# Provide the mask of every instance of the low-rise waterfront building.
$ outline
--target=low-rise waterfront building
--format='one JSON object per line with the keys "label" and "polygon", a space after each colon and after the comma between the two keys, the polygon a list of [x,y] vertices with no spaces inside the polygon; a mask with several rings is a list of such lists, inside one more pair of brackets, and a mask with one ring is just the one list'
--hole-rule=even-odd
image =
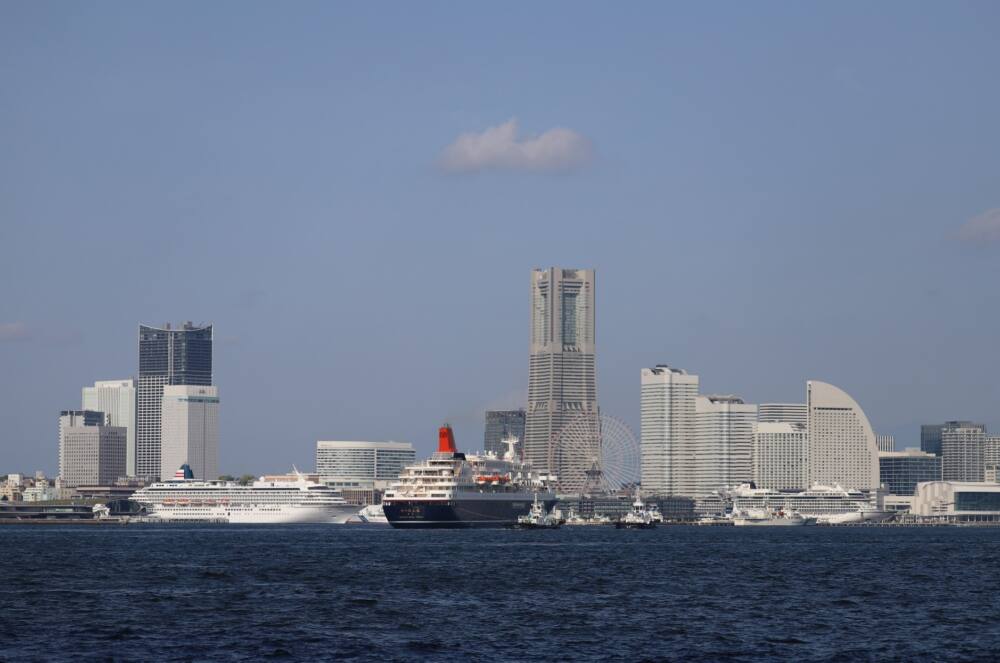
{"label": "low-rise waterfront building", "polygon": [[407,466],[415,463],[415,451],[412,444],[403,442],[339,441],[318,441],[316,448],[316,472],[320,477],[321,482],[342,489],[370,490],[383,489],[398,478],[401,471]]}
{"label": "low-rise waterfront building", "polygon": [[942,519],[954,522],[1000,521],[1000,484],[995,483],[977,482],[938,481],[919,483],[912,500],[911,513],[917,516]]}

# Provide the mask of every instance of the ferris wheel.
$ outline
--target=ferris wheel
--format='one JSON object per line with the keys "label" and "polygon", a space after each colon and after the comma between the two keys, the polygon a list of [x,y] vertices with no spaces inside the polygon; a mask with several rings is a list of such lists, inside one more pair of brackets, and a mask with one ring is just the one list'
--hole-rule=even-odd
{"label": "ferris wheel", "polygon": [[587,495],[615,493],[623,488],[638,483],[640,476],[640,453],[638,440],[628,425],[616,418],[602,414],[582,413],[567,423],[552,439],[549,449],[548,467],[557,476],[557,487],[560,492]]}

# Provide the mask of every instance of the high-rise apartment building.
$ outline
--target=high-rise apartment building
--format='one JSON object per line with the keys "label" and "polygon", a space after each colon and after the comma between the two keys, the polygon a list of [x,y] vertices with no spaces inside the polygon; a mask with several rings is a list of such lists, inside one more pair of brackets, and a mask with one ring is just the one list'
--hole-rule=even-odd
{"label": "high-rise apartment building", "polygon": [[83,387],[82,392],[82,410],[103,411],[107,417],[107,425],[125,428],[127,432],[126,453],[126,475],[135,476],[136,398],[135,381],[131,378],[122,380],[98,381],[91,387]]}
{"label": "high-rise apartment building", "polygon": [[832,385],[817,381],[807,381],[807,390],[810,483],[819,483],[825,485],[839,485],[846,489],[875,490],[879,487],[878,451],[874,432],[863,410],[847,393]]}
{"label": "high-rise apartment building", "polygon": [[793,403],[763,403],[758,406],[758,422],[785,422],[799,424],[804,427],[807,426],[808,414],[808,410],[806,404]]}
{"label": "high-rise apartment building", "polygon": [[752,478],[757,487],[785,491],[804,490],[809,487],[809,467],[808,460],[809,442],[807,429],[804,424],[781,421],[766,421],[755,424],[753,436],[752,463]]}
{"label": "high-rise apartment building", "polygon": [[753,442],[753,428],[758,416],[757,406],[745,403],[741,398],[731,395],[707,395],[697,397],[695,401],[695,433],[692,446],[693,464],[687,495],[694,497],[705,497],[722,488],[749,482],[752,476],[751,457]]}
{"label": "high-rise apartment building", "polygon": [[316,471],[322,482],[344,489],[352,488],[359,489],[372,488],[381,489],[397,479],[402,470],[415,462],[415,451],[411,443],[399,442],[339,441],[318,441],[316,445]]}
{"label": "high-rise apartment building", "polygon": [[[564,468],[560,464],[573,463],[575,459],[556,459],[553,439],[569,423],[583,417],[582,430],[600,431],[597,399],[595,353],[595,270],[550,268],[533,270],[531,277],[531,323],[528,404],[525,423],[524,455],[539,471],[559,474]],[[588,442],[596,448],[600,439]]]}
{"label": "high-rise apartment building", "polygon": [[501,459],[507,450],[503,442],[507,438],[513,437],[518,439],[515,451],[519,456],[523,454],[523,449],[525,430],[525,409],[494,411],[485,411],[484,451],[496,453]]}
{"label": "high-rise apartment building", "polygon": [[640,463],[642,491],[650,495],[690,495],[694,489],[693,481],[695,462],[694,449],[696,430],[696,402],[698,395],[699,377],[664,364],[641,370],[641,400]]}
{"label": "high-rise apartment building", "polygon": [[963,421],[955,421],[944,424],[941,431],[941,446],[943,466],[943,481],[980,482],[984,480],[984,468],[986,463],[985,452],[987,437],[985,425]]}
{"label": "high-rise apartment building", "polygon": [[[173,330],[168,323],[161,329],[140,324],[138,338],[139,366],[136,409],[136,477],[159,478],[161,474],[161,420],[163,387],[167,385],[187,385],[208,386],[212,385],[212,359],[213,331],[211,325],[198,327],[189,322]],[[171,476],[176,468],[165,468]]]}
{"label": "high-rise apartment building", "polygon": [[162,388],[161,407],[161,436],[160,481],[172,478],[177,469],[184,464],[189,465],[195,479],[204,480],[216,479],[219,475],[218,456],[219,435],[218,430],[218,416],[219,400],[217,386],[166,385]]}
{"label": "high-rise apartment building", "polygon": [[887,451],[879,453],[880,481],[892,495],[907,496],[914,495],[917,483],[931,481],[942,481],[942,459],[938,456],[914,449],[908,449],[904,451]]}
{"label": "high-rise apartment building", "polygon": [[127,431],[124,427],[106,426],[107,417],[104,412],[81,410],[60,412],[59,431],[59,474],[64,487],[75,487],[85,485],[110,485],[118,478],[125,475]]}

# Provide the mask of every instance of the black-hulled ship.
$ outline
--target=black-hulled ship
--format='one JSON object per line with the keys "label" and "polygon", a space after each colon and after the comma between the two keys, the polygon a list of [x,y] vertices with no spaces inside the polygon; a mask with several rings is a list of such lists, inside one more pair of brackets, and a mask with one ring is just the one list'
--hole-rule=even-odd
{"label": "black-hulled ship", "polygon": [[387,521],[396,528],[447,528],[502,527],[514,525],[519,516],[529,513],[536,494],[548,510],[556,503],[556,496],[547,486],[547,481],[532,471],[530,465],[521,461],[514,450],[516,440],[507,440],[508,448],[502,459],[493,454],[467,455],[457,451],[452,429],[447,424],[439,430],[439,450],[429,459],[404,469],[397,480],[384,494],[382,504]]}

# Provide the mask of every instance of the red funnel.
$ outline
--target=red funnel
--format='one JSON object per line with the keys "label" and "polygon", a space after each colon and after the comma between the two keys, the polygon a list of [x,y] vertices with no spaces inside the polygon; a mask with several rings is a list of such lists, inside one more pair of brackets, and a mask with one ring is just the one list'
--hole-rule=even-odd
{"label": "red funnel", "polygon": [[446,424],[439,429],[439,443],[438,452],[445,453],[456,453],[457,451],[452,430],[450,425]]}

